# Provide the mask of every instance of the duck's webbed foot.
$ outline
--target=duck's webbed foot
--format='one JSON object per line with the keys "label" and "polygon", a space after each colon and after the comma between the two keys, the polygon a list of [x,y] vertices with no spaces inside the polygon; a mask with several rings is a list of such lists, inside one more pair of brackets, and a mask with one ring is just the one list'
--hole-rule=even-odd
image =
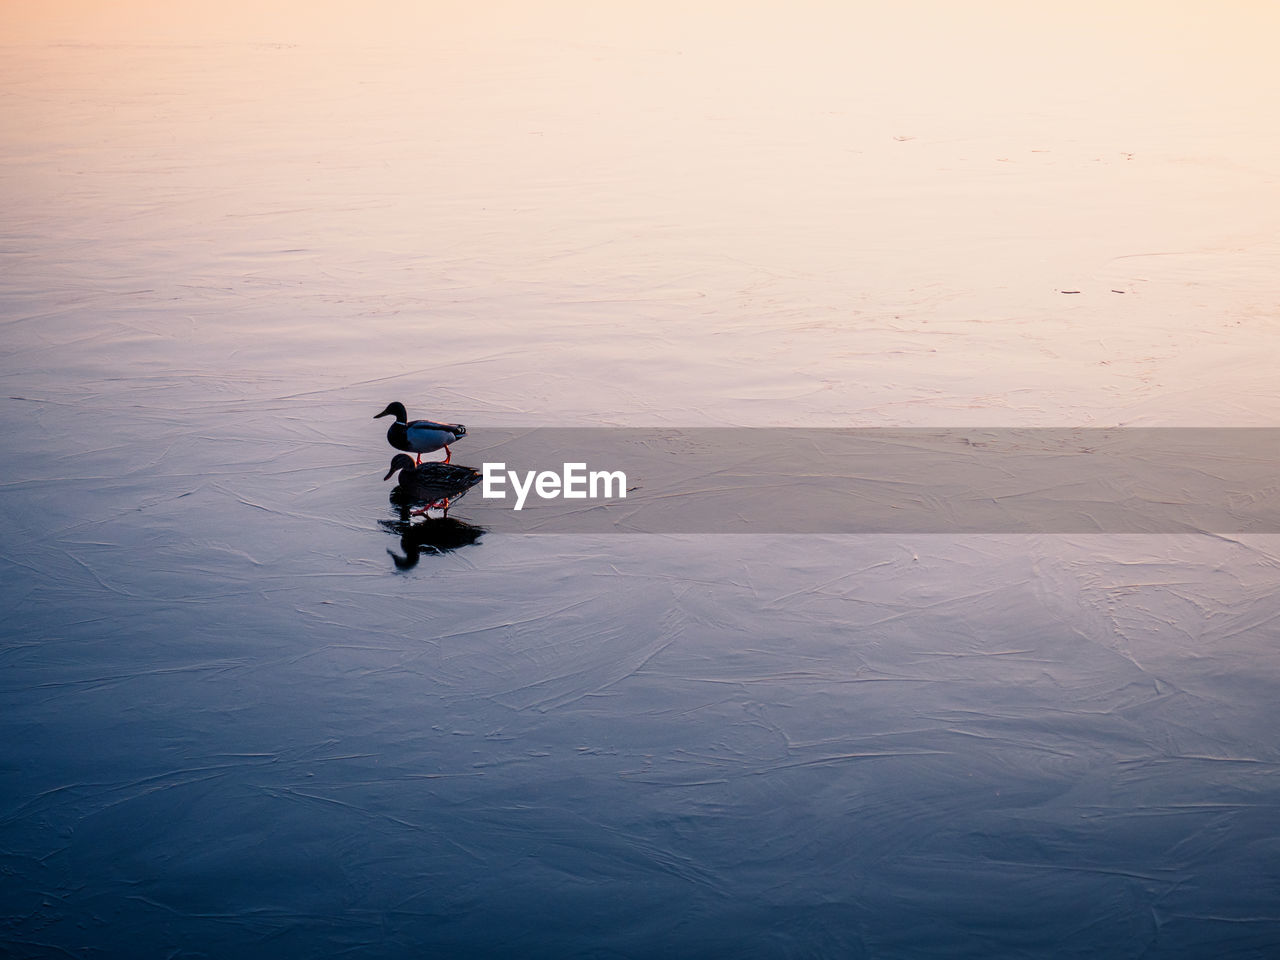
{"label": "duck's webbed foot", "polygon": [[422,507],[410,511],[412,515],[428,517],[430,509],[441,509],[446,517],[450,502],[448,497],[440,500],[434,501]]}

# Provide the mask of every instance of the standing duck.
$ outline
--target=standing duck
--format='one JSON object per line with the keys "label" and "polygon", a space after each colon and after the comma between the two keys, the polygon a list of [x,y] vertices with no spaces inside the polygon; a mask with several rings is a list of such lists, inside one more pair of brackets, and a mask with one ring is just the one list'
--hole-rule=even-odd
{"label": "standing duck", "polygon": [[448,509],[451,500],[456,500],[481,481],[481,473],[470,467],[433,461],[417,466],[407,454],[398,454],[391,460],[390,469],[384,478],[384,482],[399,471],[398,484],[401,491],[412,500],[422,502],[426,505],[418,512],[424,514],[431,508]]}
{"label": "standing duck", "polygon": [[446,456],[443,463],[450,464],[451,454],[448,445],[466,436],[466,427],[460,424],[439,423],[427,420],[408,421],[406,409],[402,403],[394,401],[373,419],[390,415],[394,417],[394,421],[389,428],[387,434],[388,441],[394,448],[417,454],[416,464],[421,464],[421,454],[445,449]]}

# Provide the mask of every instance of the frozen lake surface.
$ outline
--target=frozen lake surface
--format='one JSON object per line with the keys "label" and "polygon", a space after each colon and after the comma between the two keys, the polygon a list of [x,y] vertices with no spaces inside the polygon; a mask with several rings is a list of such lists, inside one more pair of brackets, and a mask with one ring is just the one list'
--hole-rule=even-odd
{"label": "frozen lake surface", "polygon": [[1276,427],[1279,140],[1274,14],[1235,10],[1215,20],[1139,3],[1124,16],[1092,2],[1034,16],[1013,4],[808,5],[788,17],[771,5],[637,6],[629,17],[557,1],[530,12],[388,6],[365,22],[268,3],[197,23],[136,0],[120,11],[65,1],[40,14],[5,10],[0,64],[0,724],[0,952],[17,957],[1270,957],[1280,937],[1279,539],[1257,534],[522,535],[488,527],[474,493],[442,521],[412,521],[388,495],[384,405],[469,426],[454,461],[480,465],[487,435],[530,427]]}

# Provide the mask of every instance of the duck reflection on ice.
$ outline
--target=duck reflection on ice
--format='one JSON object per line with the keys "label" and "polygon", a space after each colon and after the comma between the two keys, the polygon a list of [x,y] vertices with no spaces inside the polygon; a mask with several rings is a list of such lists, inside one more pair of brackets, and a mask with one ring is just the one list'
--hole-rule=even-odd
{"label": "duck reflection on ice", "polygon": [[426,518],[416,523],[409,521],[409,510],[407,505],[402,508],[401,519],[379,521],[380,526],[388,532],[399,536],[402,556],[388,548],[397,569],[406,570],[415,566],[423,553],[430,555],[441,555],[475,543],[486,532],[485,528],[450,517]]}
{"label": "duck reflection on ice", "polygon": [[[439,462],[415,465],[412,457],[399,453],[393,460],[384,481],[399,473],[398,480],[390,495],[391,502],[398,510],[398,519],[380,521],[380,525],[389,532],[399,536],[404,557],[388,549],[398,569],[408,569],[417,564],[422,553],[441,554],[475,543],[484,532],[484,528],[448,517],[449,506],[481,481],[481,474],[473,468]],[[428,512],[433,509],[441,510],[441,516],[433,518]],[[413,523],[414,516],[423,516],[422,522]]]}

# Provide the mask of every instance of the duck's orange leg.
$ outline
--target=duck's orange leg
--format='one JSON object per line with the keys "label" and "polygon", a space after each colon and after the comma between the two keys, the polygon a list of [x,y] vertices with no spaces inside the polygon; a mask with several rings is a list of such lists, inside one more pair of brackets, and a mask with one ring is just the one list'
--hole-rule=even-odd
{"label": "duck's orange leg", "polygon": [[451,460],[451,452],[449,449],[448,445],[445,445],[446,457],[442,462],[448,464]]}
{"label": "duck's orange leg", "polygon": [[450,504],[448,497],[444,499],[432,502],[422,507],[410,511],[411,515],[425,516],[429,517],[429,510],[434,508],[443,510],[446,514]]}

